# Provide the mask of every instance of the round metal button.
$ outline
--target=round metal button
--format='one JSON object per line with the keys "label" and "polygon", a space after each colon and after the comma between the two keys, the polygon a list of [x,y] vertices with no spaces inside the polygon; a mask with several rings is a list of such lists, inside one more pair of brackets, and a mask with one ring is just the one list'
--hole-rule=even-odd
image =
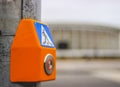
{"label": "round metal button", "polygon": [[52,74],[54,67],[54,59],[52,55],[51,54],[47,54],[49,55],[46,55],[44,62],[44,68],[47,75],[48,75]]}

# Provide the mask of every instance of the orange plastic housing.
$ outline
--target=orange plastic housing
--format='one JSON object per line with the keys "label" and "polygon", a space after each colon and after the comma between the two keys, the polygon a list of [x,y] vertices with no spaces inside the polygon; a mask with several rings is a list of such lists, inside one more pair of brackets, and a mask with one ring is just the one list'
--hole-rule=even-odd
{"label": "orange plastic housing", "polygon": [[[56,77],[56,48],[54,47],[50,47],[42,46],[37,32],[36,29],[35,25],[36,21],[38,23],[40,22],[30,19],[22,19],[20,22],[19,26],[12,44],[11,50],[10,63],[10,78],[11,82],[39,82],[43,81],[54,80]],[[45,71],[44,64],[45,57],[47,54],[51,54],[53,56],[54,62],[54,68],[52,74],[48,75]],[[44,25],[43,23],[42,25]]]}

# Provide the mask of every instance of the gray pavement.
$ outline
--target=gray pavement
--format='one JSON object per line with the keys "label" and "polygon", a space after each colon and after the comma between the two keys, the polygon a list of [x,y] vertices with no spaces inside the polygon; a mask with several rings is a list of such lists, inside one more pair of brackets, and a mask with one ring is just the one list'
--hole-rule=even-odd
{"label": "gray pavement", "polygon": [[113,60],[105,61],[107,60],[103,61],[104,60],[96,61],[91,61],[75,60],[58,60],[57,63],[57,77],[55,81],[43,82],[42,81],[41,87],[120,87],[120,60]]}

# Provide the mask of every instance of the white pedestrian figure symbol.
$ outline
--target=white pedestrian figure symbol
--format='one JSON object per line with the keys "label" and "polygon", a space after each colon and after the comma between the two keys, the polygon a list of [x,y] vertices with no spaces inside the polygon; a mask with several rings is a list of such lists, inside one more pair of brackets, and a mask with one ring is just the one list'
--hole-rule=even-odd
{"label": "white pedestrian figure symbol", "polygon": [[52,46],[52,45],[48,38],[47,37],[46,33],[45,33],[43,29],[42,33],[44,37],[43,45],[44,44],[48,44],[46,45]]}

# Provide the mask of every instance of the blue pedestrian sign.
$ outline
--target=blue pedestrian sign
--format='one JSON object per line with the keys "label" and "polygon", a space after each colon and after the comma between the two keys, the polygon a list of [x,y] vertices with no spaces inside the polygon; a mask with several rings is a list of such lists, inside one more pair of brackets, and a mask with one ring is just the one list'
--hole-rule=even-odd
{"label": "blue pedestrian sign", "polygon": [[50,32],[50,30],[47,25],[42,24],[37,22],[35,22],[36,30],[38,34],[39,39],[42,46],[54,48],[55,46],[53,41],[52,36]]}

